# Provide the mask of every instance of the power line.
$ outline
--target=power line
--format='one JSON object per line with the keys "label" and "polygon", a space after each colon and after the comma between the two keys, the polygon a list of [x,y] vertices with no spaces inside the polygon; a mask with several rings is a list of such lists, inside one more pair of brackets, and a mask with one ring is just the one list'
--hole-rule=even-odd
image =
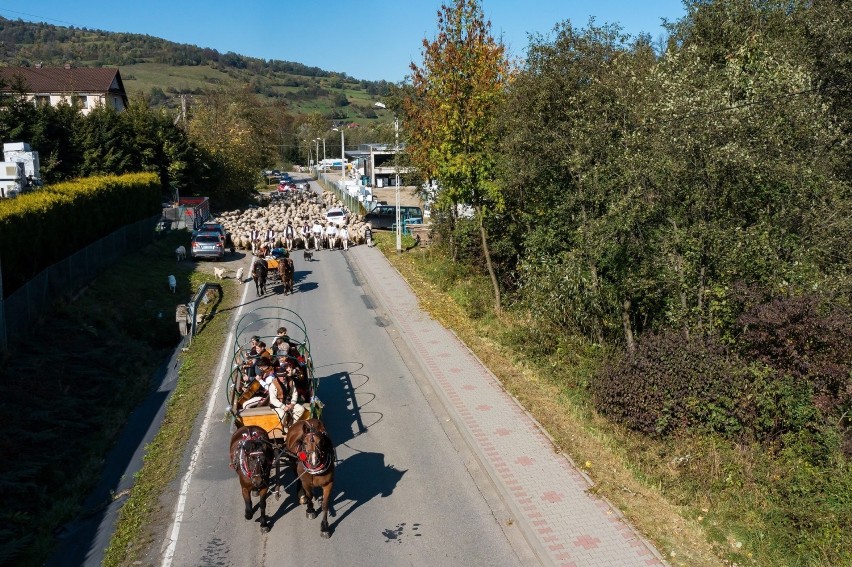
{"label": "power line", "polygon": [[0,8],[0,12],[6,12],[21,15],[23,15],[44,20],[62,23],[77,27],[77,25],[71,22],[66,21],[33,14],[29,13],[12,10],[5,8]]}

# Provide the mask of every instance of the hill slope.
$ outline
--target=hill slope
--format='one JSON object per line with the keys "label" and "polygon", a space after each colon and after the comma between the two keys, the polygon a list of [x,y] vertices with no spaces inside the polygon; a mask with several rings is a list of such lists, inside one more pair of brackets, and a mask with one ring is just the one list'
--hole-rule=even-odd
{"label": "hill slope", "polygon": [[41,64],[49,66],[60,66],[66,63],[82,66],[119,66],[129,95],[145,93],[154,105],[177,106],[180,94],[198,94],[206,90],[247,86],[260,97],[271,100],[286,100],[294,114],[319,112],[331,118],[375,118],[371,103],[387,92],[390,83],[383,81],[360,81],[342,73],[335,73],[293,62],[252,58],[230,52],[223,54],[214,49],[176,43],[147,35],[111,32],[0,18],[0,64],[14,66]]}

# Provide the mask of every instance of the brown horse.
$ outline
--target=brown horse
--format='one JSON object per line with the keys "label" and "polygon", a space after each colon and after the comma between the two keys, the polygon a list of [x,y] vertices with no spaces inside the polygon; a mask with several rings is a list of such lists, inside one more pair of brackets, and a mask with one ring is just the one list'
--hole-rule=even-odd
{"label": "brown horse", "polygon": [[268,271],[268,265],[265,259],[258,259],[254,264],[252,268],[252,277],[255,281],[257,297],[266,294],[266,286]]}
{"label": "brown horse", "polygon": [[321,536],[328,539],[331,535],[327,519],[333,485],[336,454],[332,443],[322,422],[316,418],[293,423],[288,430],[286,441],[287,450],[295,459],[296,477],[301,480],[301,487],[299,491],[299,503],[307,503],[306,518],[316,519],[317,513],[313,506],[313,489],[322,487],[322,506],[323,518],[321,524]]}
{"label": "brown horse", "polygon": [[285,293],[292,294],[294,290],[293,284],[294,282],[294,266],[293,261],[290,257],[279,260],[278,269],[278,273],[281,280],[284,284],[285,289]]}
{"label": "brown horse", "polygon": [[233,433],[230,443],[230,454],[231,466],[237,472],[245,505],[245,519],[250,520],[253,516],[253,507],[251,499],[251,492],[256,491],[259,497],[258,504],[260,511],[260,527],[262,532],[268,532],[271,527],[266,515],[266,501],[268,496],[270,485],[271,466],[274,459],[274,451],[267,434],[263,428],[253,425],[240,427]]}

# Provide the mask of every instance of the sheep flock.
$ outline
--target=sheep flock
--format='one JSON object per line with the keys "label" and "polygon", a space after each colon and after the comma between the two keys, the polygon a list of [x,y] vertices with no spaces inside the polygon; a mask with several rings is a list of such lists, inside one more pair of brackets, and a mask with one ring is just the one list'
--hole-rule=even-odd
{"label": "sheep flock", "polygon": [[[306,222],[310,228],[316,220],[323,227],[327,226],[326,209],[344,206],[333,192],[324,191],[321,196],[307,191],[290,194],[284,199],[272,199],[267,197],[262,200],[263,206],[248,209],[222,212],[215,217],[215,221],[221,223],[231,236],[235,246],[240,249],[251,250],[250,237],[251,232],[254,228],[264,235],[270,228],[276,232],[275,247],[284,246],[284,231],[290,222],[296,232],[295,246],[304,245],[299,235],[299,230]],[[350,214],[347,226],[350,237],[350,245],[365,243],[364,232],[366,224],[360,217]]]}

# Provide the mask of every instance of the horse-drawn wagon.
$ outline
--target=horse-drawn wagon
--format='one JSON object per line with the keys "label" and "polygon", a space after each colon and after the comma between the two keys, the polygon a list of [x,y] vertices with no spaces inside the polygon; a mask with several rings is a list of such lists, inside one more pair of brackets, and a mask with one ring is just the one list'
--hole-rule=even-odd
{"label": "horse-drawn wagon", "polygon": [[[310,396],[305,402],[308,406],[303,419],[321,417],[322,404],[317,396],[318,382],[314,374],[309,339],[304,321],[296,312],[282,307],[268,306],[258,308],[244,315],[237,323],[233,347],[231,373],[229,377],[227,391],[229,410],[237,426],[256,425],[263,427],[273,439],[282,439],[287,428],[286,418],[282,419],[270,405],[250,407],[242,406],[258,392],[259,382],[251,379],[243,370],[253,357],[260,359],[260,355],[251,355],[251,339],[256,337],[272,348],[280,328],[287,328],[287,358],[298,364],[298,371],[310,382]],[[269,352],[269,358],[277,358],[277,353]]]}
{"label": "horse-drawn wagon", "polygon": [[[291,484],[301,481],[299,503],[307,503],[307,518],[314,518],[318,514],[313,507],[313,488],[323,488],[321,532],[324,538],[330,536],[327,519],[336,458],[332,442],[320,420],[323,405],[317,396],[318,381],[314,373],[309,340],[304,320],[292,310],[274,306],[259,307],[240,318],[236,325],[231,372],[227,385],[228,407],[236,426],[230,442],[230,460],[239,477],[244,501],[246,520],[254,517],[250,492],[255,491],[259,494],[260,526],[265,533],[270,528],[265,509],[267,496],[271,489],[280,498],[282,483],[282,469],[292,468],[297,476]],[[256,360],[264,374],[252,377],[246,370]],[[257,348],[260,342],[278,347],[277,352]],[[274,360],[270,354],[280,361],[280,367],[270,372],[269,366]],[[264,393],[263,376],[269,376],[268,393]],[[283,389],[275,399],[276,386]],[[288,397],[294,403],[282,404]],[[292,391],[285,395],[289,383]]]}

